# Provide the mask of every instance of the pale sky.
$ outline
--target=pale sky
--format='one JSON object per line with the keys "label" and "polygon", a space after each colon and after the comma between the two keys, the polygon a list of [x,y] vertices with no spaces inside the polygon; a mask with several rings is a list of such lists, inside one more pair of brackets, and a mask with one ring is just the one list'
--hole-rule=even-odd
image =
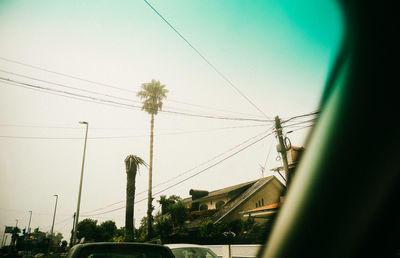
{"label": "pale sky", "polygon": [[[275,147],[277,143],[272,130],[273,123],[237,119],[271,120],[278,114],[283,120],[316,111],[326,78],[338,49],[343,31],[340,11],[334,2],[309,1],[213,0],[184,1],[174,0],[150,0],[150,4],[224,76],[225,80],[205,61],[143,1],[0,1],[0,153],[0,237],[5,226],[27,227],[29,218],[29,211],[33,211],[31,229],[39,227],[41,231],[50,231],[54,211],[55,193],[59,196],[54,232],[61,232],[69,242],[73,214],[76,210],[84,140],[85,127],[78,121],[89,121],[89,129],[81,204],[81,220],[88,216],[101,222],[111,219],[115,221],[118,227],[124,226],[126,177],[124,160],[127,155],[134,154],[149,162],[149,138],[150,116],[135,106],[140,106],[136,94],[141,84],[155,79],[166,85],[169,92],[162,111],[155,119],[155,133],[153,183],[155,194],[153,204],[159,210],[159,194],[188,197],[190,188],[202,189],[210,191],[256,179],[261,177],[260,165],[266,166],[266,176],[271,174],[270,169],[281,165]],[[147,169],[142,167],[137,175],[135,215],[137,225],[146,212]],[[302,146],[311,122],[305,122],[311,117],[292,120],[293,127],[284,129],[293,145]],[[232,154],[268,134],[266,138],[234,155]],[[233,88],[226,79],[241,91],[263,114]],[[201,173],[167,190],[163,190],[198,172]],[[132,106],[122,106],[115,103],[124,103]],[[209,116],[204,119],[193,115]]]}

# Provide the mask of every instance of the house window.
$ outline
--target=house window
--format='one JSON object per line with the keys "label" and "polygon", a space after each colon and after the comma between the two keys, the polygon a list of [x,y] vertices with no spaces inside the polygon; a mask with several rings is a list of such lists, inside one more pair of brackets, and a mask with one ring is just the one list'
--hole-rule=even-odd
{"label": "house window", "polygon": [[258,208],[258,203],[256,201],[256,208]]}
{"label": "house window", "polygon": [[225,203],[225,202],[221,200],[217,202],[216,205],[216,209],[217,209],[223,206]]}
{"label": "house window", "polygon": [[261,203],[262,201],[262,206],[264,206],[264,201],[262,197]]}
{"label": "house window", "polygon": [[258,206],[261,207],[261,203],[259,199],[258,204]]}
{"label": "house window", "polygon": [[203,204],[200,206],[200,210],[208,210],[208,208],[207,204]]}

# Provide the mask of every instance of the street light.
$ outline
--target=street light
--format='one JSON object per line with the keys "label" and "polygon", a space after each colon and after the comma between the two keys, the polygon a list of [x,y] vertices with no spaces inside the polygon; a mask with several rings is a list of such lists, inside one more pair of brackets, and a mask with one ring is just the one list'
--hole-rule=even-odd
{"label": "street light", "polygon": [[88,122],[82,121],[78,122],[81,124],[85,124],[86,125],[86,129],[84,147],[82,164],[80,181],[78,198],[76,214],[75,220],[75,224],[73,233],[72,244],[74,244],[76,240],[77,226],[79,220],[80,202],[81,198],[81,194],[83,178],[84,167],[85,157],[86,147],[88,131]]}
{"label": "street light", "polygon": [[52,225],[50,234],[52,237],[53,233],[54,225],[56,213],[58,199],[58,195],[56,194],[54,195],[52,195],[56,197],[55,207],[54,212]]}

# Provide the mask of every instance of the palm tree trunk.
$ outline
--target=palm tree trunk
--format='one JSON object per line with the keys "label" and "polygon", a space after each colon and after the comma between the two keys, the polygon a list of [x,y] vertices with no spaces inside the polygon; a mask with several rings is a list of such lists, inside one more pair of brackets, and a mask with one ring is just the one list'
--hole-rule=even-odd
{"label": "palm tree trunk", "polygon": [[135,181],[137,168],[133,165],[130,170],[125,172],[127,172],[127,178],[126,199],[126,206],[125,223],[126,237],[126,241],[133,241],[134,239],[134,212],[135,190]]}
{"label": "palm tree trunk", "polygon": [[154,114],[151,114],[151,119],[150,146],[150,152],[149,173],[149,178],[148,199],[147,220],[147,239],[150,240],[152,236],[152,209],[153,211],[152,202],[152,179],[153,159],[153,145],[154,137],[153,133],[154,129]]}

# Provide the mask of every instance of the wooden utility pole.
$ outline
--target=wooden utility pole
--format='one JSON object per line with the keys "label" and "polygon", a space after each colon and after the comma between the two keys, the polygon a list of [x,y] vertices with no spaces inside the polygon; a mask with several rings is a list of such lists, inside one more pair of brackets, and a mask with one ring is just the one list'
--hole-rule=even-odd
{"label": "wooden utility pole", "polygon": [[73,228],[72,226],[71,236],[70,243],[70,247],[73,247],[75,243],[74,244],[73,234],[75,231],[75,226],[76,212],[74,212],[73,217],[73,226],[72,224]]}
{"label": "wooden utility pole", "polygon": [[275,127],[279,142],[279,148],[277,148],[278,152],[280,152],[282,156],[282,160],[283,166],[285,172],[286,184],[287,186],[289,183],[289,170],[287,157],[286,148],[282,134],[281,120],[280,120],[279,116],[276,116],[275,119]]}

